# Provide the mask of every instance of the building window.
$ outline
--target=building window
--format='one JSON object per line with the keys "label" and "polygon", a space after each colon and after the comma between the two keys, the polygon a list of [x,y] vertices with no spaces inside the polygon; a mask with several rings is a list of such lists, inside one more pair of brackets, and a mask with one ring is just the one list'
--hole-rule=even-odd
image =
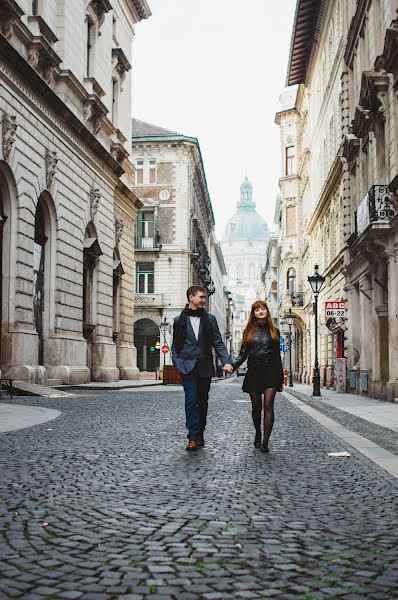
{"label": "building window", "polygon": [[136,184],[143,184],[144,180],[143,174],[144,172],[144,163],[143,159],[137,159],[136,162]]}
{"label": "building window", "polygon": [[38,14],[38,8],[39,10],[38,3],[39,3],[38,0],[32,0],[32,14],[33,16],[37,16]]}
{"label": "building window", "polygon": [[295,148],[294,146],[287,146],[285,150],[285,168],[286,176],[292,175],[294,171]]}
{"label": "building window", "polygon": [[154,227],[154,210],[143,210],[138,212],[137,221],[137,231],[136,248],[155,248],[154,239],[155,230]]}
{"label": "building window", "polygon": [[286,208],[286,236],[292,236],[296,235],[295,211],[295,206],[291,206]]}
{"label": "building window", "polygon": [[137,275],[136,288],[138,293],[149,294],[154,293],[154,263],[137,263]]}
{"label": "building window", "polygon": [[118,113],[118,109],[120,90],[120,82],[117,80],[112,80],[112,124],[117,127]]}
{"label": "building window", "polygon": [[87,19],[87,29],[86,36],[87,34],[86,47],[86,73],[87,77],[92,76],[92,72],[94,63],[94,54],[95,32],[95,27],[93,22],[89,19]]}
{"label": "building window", "polygon": [[117,37],[117,23],[115,17],[113,17],[112,20],[112,32],[113,42],[115,46],[118,46]]}
{"label": "building window", "polygon": [[287,272],[287,289],[290,294],[294,294],[295,292],[296,273],[294,269],[290,268]]}
{"label": "building window", "polygon": [[150,159],[149,162],[149,183],[152,184],[156,184],[157,182],[156,160],[157,159]]}

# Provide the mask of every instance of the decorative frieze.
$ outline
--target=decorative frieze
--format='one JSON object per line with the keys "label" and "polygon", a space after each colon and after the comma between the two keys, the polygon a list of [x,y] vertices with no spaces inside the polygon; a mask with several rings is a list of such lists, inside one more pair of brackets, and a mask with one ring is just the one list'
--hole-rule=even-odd
{"label": "decorative frieze", "polygon": [[60,58],[46,39],[42,36],[35,36],[30,45],[28,52],[28,61],[31,66],[42,75],[43,79],[49,84],[52,83],[54,76],[54,69],[62,62]]}
{"label": "decorative frieze", "polygon": [[8,162],[12,147],[16,140],[16,131],[18,126],[16,122],[16,116],[11,116],[6,113],[4,113],[2,117],[2,145],[3,157],[6,162]]}
{"label": "decorative frieze", "polygon": [[52,186],[55,174],[57,170],[57,166],[58,160],[56,151],[51,151],[47,149],[46,151],[45,158],[46,183],[46,190],[51,191]]}

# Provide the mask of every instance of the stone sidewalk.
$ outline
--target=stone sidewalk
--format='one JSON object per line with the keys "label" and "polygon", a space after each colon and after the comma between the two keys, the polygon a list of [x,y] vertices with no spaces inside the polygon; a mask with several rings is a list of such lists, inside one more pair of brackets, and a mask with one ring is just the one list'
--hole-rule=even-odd
{"label": "stone sidewalk", "polygon": [[370,422],[398,433],[398,404],[395,403],[353,394],[338,394],[333,390],[321,388],[321,397],[312,397],[312,386],[301,384],[294,382],[293,388],[285,387],[286,392],[295,390],[313,400],[313,405],[320,403],[339,409]]}

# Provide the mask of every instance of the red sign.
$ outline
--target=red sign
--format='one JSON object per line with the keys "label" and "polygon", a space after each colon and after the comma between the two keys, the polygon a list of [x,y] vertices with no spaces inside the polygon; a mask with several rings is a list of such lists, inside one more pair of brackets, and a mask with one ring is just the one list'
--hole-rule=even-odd
{"label": "red sign", "polygon": [[329,302],[325,302],[325,314],[326,318],[346,317],[345,316],[345,301],[327,301]]}
{"label": "red sign", "polygon": [[169,351],[169,347],[167,345],[163,345],[165,346],[162,346],[161,350],[163,354],[167,354]]}

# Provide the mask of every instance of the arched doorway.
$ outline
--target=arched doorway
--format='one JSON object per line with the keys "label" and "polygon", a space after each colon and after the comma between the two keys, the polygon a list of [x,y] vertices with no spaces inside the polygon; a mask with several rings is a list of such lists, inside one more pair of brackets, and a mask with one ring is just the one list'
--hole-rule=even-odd
{"label": "arched doorway", "polygon": [[94,224],[91,222],[86,226],[85,237],[83,244],[83,335],[87,342],[87,354],[86,363],[88,368],[92,369],[93,365],[93,342],[97,319],[96,315],[97,297],[97,267],[99,258],[102,253],[97,237],[97,233]]}
{"label": "arched doorway", "polygon": [[160,350],[156,346],[156,342],[159,342],[160,336],[159,328],[156,323],[149,319],[140,319],[134,323],[134,341],[137,351],[137,365],[139,370],[142,371],[154,372],[160,367]]}

